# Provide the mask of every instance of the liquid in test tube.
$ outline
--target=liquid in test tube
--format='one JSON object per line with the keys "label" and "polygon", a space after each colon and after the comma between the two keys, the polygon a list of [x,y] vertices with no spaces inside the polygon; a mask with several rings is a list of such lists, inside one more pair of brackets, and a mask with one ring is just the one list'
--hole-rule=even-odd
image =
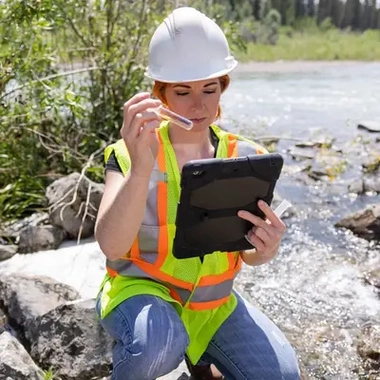
{"label": "liquid in test tube", "polygon": [[193,126],[193,122],[190,120],[181,116],[174,112],[164,107],[160,106],[159,108],[155,110],[156,114],[161,118],[168,121],[172,122],[182,128],[186,130],[191,130]]}

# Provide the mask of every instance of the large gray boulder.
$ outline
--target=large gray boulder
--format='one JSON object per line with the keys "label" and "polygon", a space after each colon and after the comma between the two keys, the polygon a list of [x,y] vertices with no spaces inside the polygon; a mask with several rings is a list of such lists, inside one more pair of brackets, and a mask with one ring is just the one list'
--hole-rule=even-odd
{"label": "large gray boulder", "polygon": [[19,343],[17,339],[7,332],[3,332],[0,336],[0,379],[5,380],[44,380],[44,373],[33,361],[23,346]]}
{"label": "large gray boulder", "polygon": [[94,299],[69,303],[59,306],[36,319],[31,329],[31,355],[36,363],[43,363],[43,367],[53,368],[55,373],[63,380],[80,380],[97,379],[109,375],[111,367],[113,342],[101,326],[96,316]]}
{"label": "large gray boulder", "polygon": [[77,291],[71,287],[67,285],[59,283],[49,277],[41,276],[11,275],[13,276],[4,276],[0,278],[0,304],[4,305],[6,311],[10,318],[16,325],[17,330],[24,334],[27,341],[30,341],[30,333],[29,329],[31,324],[37,317],[41,316],[65,302],[78,299],[79,295]]}
{"label": "large gray boulder", "polygon": [[76,238],[79,236],[85,238],[93,235],[96,216],[104,190],[104,184],[95,183],[86,177],[75,172],[67,176],[59,179],[48,186],[45,193],[50,209],[50,220],[52,224],[63,228],[71,238]]}
{"label": "large gray boulder", "polygon": [[49,213],[36,213],[13,223],[6,224],[0,231],[0,261],[10,258],[18,252],[21,253],[30,253],[38,251],[57,249],[66,236],[65,230],[58,226],[54,226],[49,223]]}
{"label": "large gray boulder", "polygon": [[42,225],[40,226],[30,226],[26,227],[20,231],[19,248],[19,253],[29,253],[46,250],[54,250],[58,248],[64,239],[66,235],[65,231],[61,227],[50,225]]}

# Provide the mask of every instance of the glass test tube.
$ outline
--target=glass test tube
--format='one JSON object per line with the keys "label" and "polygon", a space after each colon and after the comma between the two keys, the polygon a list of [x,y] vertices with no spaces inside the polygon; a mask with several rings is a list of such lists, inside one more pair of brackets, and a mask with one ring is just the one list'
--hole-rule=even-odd
{"label": "glass test tube", "polygon": [[172,122],[182,128],[186,130],[191,130],[193,126],[193,122],[190,120],[181,116],[174,112],[162,106],[155,110],[156,114],[164,120],[166,120]]}
{"label": "glass test tube", "polygon": [[274,211],[275,214],[280,218],[285,211],[290,207],[292,206],[290,202],[288,200],[284,199],[277,207]]}
{"label": "glass test tube", "polygon": [[[274,211],[275,214],[280,218],[287,209],[293,205],[287,200],[285,198],[277,207]],[[249,241],[248,235],[245,235],[245,239],[253,246],[254,246],[250,240]]]}

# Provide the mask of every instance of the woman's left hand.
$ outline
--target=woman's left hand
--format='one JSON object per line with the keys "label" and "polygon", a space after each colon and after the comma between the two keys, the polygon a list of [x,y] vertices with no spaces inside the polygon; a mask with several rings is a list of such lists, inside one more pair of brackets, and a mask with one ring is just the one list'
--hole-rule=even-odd
{"label": "woman's left hand", "polygon": [[252,259],[248,260],[247,264],[254,265],[259,265],[267,262],[274,258],[278,251],[282,237],[286,231],[286,227],[283,221],[278,217],[267,203],[261,200],[258,203],[259,208],[263,211],[267,219],[265,220],[247,211],[242,210],[238,212],[238,216],[250,222],[254,225],[252,229],[248,231],[246,238],[254,246],[256,251],[253,255]]}

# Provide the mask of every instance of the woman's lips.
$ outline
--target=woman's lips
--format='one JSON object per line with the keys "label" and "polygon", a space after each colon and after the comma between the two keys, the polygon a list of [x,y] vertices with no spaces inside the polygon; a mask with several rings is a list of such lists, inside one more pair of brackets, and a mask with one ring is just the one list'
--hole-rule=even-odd
{"label": "woman's lips", "polygon": [[193,119],[189,119],[194,123],[198,123],[196,124],[204,122],[206,119],[207,118],[191,118]]}

